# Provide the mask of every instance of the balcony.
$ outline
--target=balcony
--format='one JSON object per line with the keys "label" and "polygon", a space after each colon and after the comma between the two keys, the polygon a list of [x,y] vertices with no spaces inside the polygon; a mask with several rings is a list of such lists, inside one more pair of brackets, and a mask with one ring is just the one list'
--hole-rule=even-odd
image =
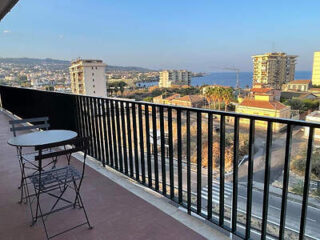
{"label": "balcony", "polygon": [[[176,207],[168,203],[167,199],[158,194],[148,193],[147,189],[135,185],[125,177],[120,175],[115,170],[102,168],[94,159],[89,160],[89,166],[86,171],[86,175],[82,193],[90,219],[94,226],[93,230],[89,230],[85,227],[75,230],[54,238],[66,240],[79,239],[166,239],[205,239],[212,236],[212,239],[226,239],[225,235],[215,230],[208,226],[204,227],[201,221],[192,217],[181,211],[177,211]],[[13,135],[9,131],[8,121],[13,117],[1,111],[0,112],[0,208],[0,233],[1,239],[15,239],[26,240],[31,239],[35,240],[40,239],[45,239],[45,234],[40,220],[35,226],[30,227],[31,220],[27,204],[18,205],[19,194],[19,190],[17,189],[20,173],[15,149],[7,144],[7,140]],[[54,215],[48,219],[49,230],[53,232],[60,231],[65,228],[67,224],[75,224],[78,216],[80,220],[83,216],[76,213],[69,214],[65,212],[61,212],[58,216]],[[202,232],[200,234],[195,231]],[[193,227],[196,231],[192,230]]]}
{"label": "balcony", "polygon": [[[314,177],[313,158],[316,153],[314,134],[320,124],[293,120],[257,116],[201,109],[156,104],[109,98],[101,98],[0,86],[2,108],[22,118],[45,116],[49,116],[52,129],[69,129],[91,138],[89,154],[92,158],[91,164],[99,165],[99,171],[120,176],[108,178],[102,176],[93,169],[89,169],[84,190],[89,214],[96,228],[92,231],[75,231],[69,238],[104,239],[107,235],[111,239],[160,239],[199,239],[203,238],[222,239],[227,237],[216,231],[216,227],[241,239],[320,239],[320,220],[319,201],[314,194],[317,182]],[[5,217],[7,225],[3,225],[9,238],[21,232],[27,236],[41,236],[41,228],[28,228],[27,223],[28,217],[24,207],[14,204],[17,197],[16,183],[19,178],[18,168],[15,161],[15,150],[5,144],[9,136],[6,115],[0,114],[1,132],[1,155],[5,159],[1,161],[0,192],[7,193],[0,196],[1,206],[8,210]],[[150,198],[140,194],[147,191],[162,197],[178,208],[171,212],[188,213],[189,221],[198,222],[198,234],[190,229],[196,223],[186,226],[167,215],[144,200]],[[305,151],[305,160],[299,176],[292,171],[292,162]],[[132,183],[126,183],[128,189],[140,186],[144,188],[135,195],[125,189],[121,183],[123,179],[131,179]],[[302,178],[300,195],[293,192],[294,182]],[[285,129],[279,133],[273,132],[273,125],[279,123],[285,125]],[[248,119],[249,126],[241,126],[242,119]],[[260,129],[258,122],[266,122],[265,129]],[[306,128],[309,134],[305,137],[301,130]]]}

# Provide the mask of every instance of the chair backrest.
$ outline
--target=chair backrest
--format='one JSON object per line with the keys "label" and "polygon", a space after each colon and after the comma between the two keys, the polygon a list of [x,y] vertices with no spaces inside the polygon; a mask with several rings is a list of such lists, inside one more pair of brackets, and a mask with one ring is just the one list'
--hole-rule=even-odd
{"label": "chair backrest", "polygon": [[[49,122],[48,124],[49,118],[47,117],[39,117],[37,118],[32,118],[17,120],[10,120],[9,123],[11,126],[10,131],[14,132],[13,133],[13,136],[16,136],[16,132],[19,131],[35,129],[44,129],[48,130],[50,126]],[[29,123],[32,125],[22,126],[16,126],[19,125],[23,124],[25,123]]]}
{"label": "chair backrest", "polygon": [[[60,142],[56,143],[47,144],[35,147],[35,150],[39,152],[37,156],[35,156],[35,160],[40,160],[62,156],[67,156],[72,154],[73,153],[81,151],[84,152],[85,156],[86,156],[89,145],[89,138],[85,137],[77,137],[70,140]],[[43,155],[43,151],[47,149],[51,149],[53,150],[48,153],[46,151]],[[67,149],[66,146],[70,146]]]}
{"label": "chair backrest", "polygon": [[[87,152],[89,147],[89,138],[87,137],[78,137],[73,139],[61,142],[50,144],[43,145],[34,147],[37,152],[38,150],[38,155],[34,157],[36,161],[41,161],[44,159],[52,158],[58,160],[59,155],[60,156],[66,156],[68,163],[69,166],[70,164],[71,158],[71,154],[73,153],[80,152],[78,151],[84,152],[84,156],[82,164],[81,176],[80,181],[78,187],[80,189],[84,176],[86,161]],[[50,153],[44,152],[46,153],[42,154],[45,149],[51,149]]]}

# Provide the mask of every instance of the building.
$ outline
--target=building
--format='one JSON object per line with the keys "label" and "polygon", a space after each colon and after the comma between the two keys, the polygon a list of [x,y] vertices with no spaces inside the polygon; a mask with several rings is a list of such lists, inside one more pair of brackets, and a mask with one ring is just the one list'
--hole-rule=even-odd
{"label": "building", "polygon": [[320,86],[320,51],[318,51],[314,53],[313,67],[312,78],[312,85],[319,86]]}
{"label": "building", "polygon": [[295,99],[306,100],[304,99],[314,100],[318,98],[314,93],[308,92],[294,92],[292,91],[284,92],[285,91],[281,92],[281,98],[285,100],[291,99]]}
{"label": "building", "polygon": [[[320,111],[314,111],[312,112],[306,116],[306,121],[315,122],[320,122]],[[320,129],[318,128],[317,127],[314,131],[314,138],[318,140],[320,140]],[[305,127],[304,130],[304,137],[306,137],[306,139],[309,135],[309,127]]]}
{"label": "building", "polygon": [[268,100],[271,96],[275,101],[280,101],[280,97],[281,93],[280,90],[275,89],[271,88],[264,88],[260,86],[262,85],[256,85],[255,87],[251,89],[250,94],[253,99],[256,96],[254,95],[263,96],[268,96]]}
{"label": "building", "polygon": [[172,105],[188,107],[193,107],[200,108],[206,104],[206,100],[203,96],[199,95],[184,95],[186,96],[176,98],[171,101],[172,103]]}
{"label": "building", "polygon": [[192,73],[186,70],[165,70],[160,72],[160,76],[159,85],[160,88],[169,88],[175,85],[187,85],[189,86],[191,82]]}
{"label": "building", "polygon": [[265,54],[252,56],[253,62],[253,87],[257,84],[261,84],[267,87],[271,87],[277,89],[281,89],[282,84],[289,82],[294,80],[296,60],[297,56],[291,55],[287,55],[284,53],[278,52],[280,53],[267,53]]}
{"label": "building", "polygon": [[163,104],[179,106],[190,107],[195,107],[200,108],[206,104],[206,100],[203,96],[199,95],[186,95],[182,97],[181,98],[180,94],[174,94],[170,96],[165,98],[164,99],[163,95],[158,96],[153,98],[153,103],[159,104]]}
{"label": "building", "polygon": [[[271,117],[284,118],[291,118],[291,108],[281,103],[275,99],[274,95],[270,94],[271,90],[264,92],[255,91],[255,89],[253,89],[254,94],[246,98],[240,103],[236,107],[236,113],[249,114],[258,115]],[[267,129],[267,121],[256,121],[255,123],[257,128],[263,129]],[[279,131],[285,126],[279,123],[273,123],[273,129],[276,133]],[[240,124],[248,126],[250,120],[241,117]]]}
{"label": "building", "polygon": [[71,83],[71,88],[73,93],[77,94],[81,94],[95,96],[103,97],[107,96],[106,87],[106,83],[105,70],[106,64],[104,64],[102,60],[91,60],[77,59],[71,63],[71,66],[69,67]]}
{"label": "building", "polygon": [[311,80],[293,80],[288,83],[283,85],[282,88],[283,91],[290,91],[307,92],[311,87]]}
{"label": "building", "polygon": [[320,97],[320,88],[311,88],[310,87],[309,92],[312,93],[318,97]]}
{"label": "building", "polygon": [[163,95],[158,96],[153,98],[153,103],[161,104],[165,104],[170,105],[172,104],[172,100],[176,98],[179,98],[180,96],[180,94],[174,94],[168,97],[164,98]]}

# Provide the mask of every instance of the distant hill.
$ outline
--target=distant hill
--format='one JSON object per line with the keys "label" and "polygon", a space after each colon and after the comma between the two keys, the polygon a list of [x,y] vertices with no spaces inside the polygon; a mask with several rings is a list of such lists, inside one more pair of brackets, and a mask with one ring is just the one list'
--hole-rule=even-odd
{"label": "distant hill", "polygon": [[59,60],[48,58],[43,59],[29,58],[0,58],[0,63],[6,63],[21,64],[28,65],[47,64],[51,64],[66,65],[70,65],[70,61],[63,60]]}
{"label": "distant hill", "polygon": [[[31,58],[0,58],[0,63],[9,63],[25,65],[33,65],[46,64],[59,65],[67,67],[70,65],[70,61],[64,60],[60,60],[48,58],[43,59]],[[155,71],[146,68],[131,66],[117,66],[107,65],[106,70],[107,71],[129,71],[146,72]]]}
{"label": "distant hill", "polygon": [[156,70],[151,70],[146,68],[130,66],[117,66],[107,65],[106,70],[107,71],[128,71],[145,72],[149,72],[154,71]]}

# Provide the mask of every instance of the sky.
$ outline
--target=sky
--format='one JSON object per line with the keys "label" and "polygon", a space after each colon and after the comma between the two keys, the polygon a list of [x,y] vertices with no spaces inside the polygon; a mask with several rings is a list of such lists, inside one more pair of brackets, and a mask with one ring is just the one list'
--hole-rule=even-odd
{"label": "sky", "polygon": [[152,69],[184,69],[208,72],[222,71],[226,67],[235,67],[243,71],[252,71],[251,55],[274,51],[280,51],[299,56],[297,62],[296,70],[312,70],[313,51],[320,51],[320,0],[270,0],[266,1],[248,0],[139,0],[21,0],[0,23],[0,57],[23,57],[50,58],[70,60],[80,57],[87,58],[101,59],[111,65],[146,67]]}

